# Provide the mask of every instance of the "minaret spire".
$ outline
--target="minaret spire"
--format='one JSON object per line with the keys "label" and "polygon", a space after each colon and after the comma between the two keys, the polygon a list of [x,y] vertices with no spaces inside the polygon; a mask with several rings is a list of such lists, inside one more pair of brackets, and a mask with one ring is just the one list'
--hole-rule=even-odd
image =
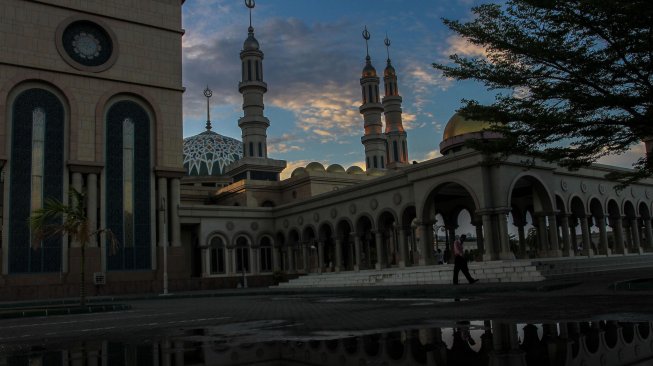
{"label": "minaret spire", "polygon": [[384,80],[385,94],[382,102],[383,104],[386,125],[385,132],[388,153],[387,158],[389,168],[396,168],[408,163],[408,158],[407,135],[403,127],[402,120],[402,107],[401,109],[402,97],[399,95],[397,77],[396,72],[391,63],[389,49],[391,42],[387,35],[384,41],[387,51],[387,65],[384,71]]}
{"label": "minaret spire", "polygon": [[209,102],[213,92],[212,91],[207,85],[206,89],[203,91],[204,95],[207,99],[207,113],[206,130],[209,131],[212,129],[210,117],[210,102]]}
{"label": "minaret spire", "polygon": [[381,116],[383,109],[379,99],[379,78],[376,71],[371,62],[371,58],[369,54],[369,46],[368,42],[371,36],[366,26],[362,33],[366,43],[366,60],[360,81],[362,90],[363,102],[359,110],[364,118],[364,134],[361,141],[365,148],[366,169],[384,169],[387,161],[387,155],[386,140],[383,134]]}
{"label": "minaret spire", "polygon": [[268,159],[267,146],[267,129],[270,125],[270,121],[264,115],[264,105],[263,98],[267,90],[267,85],[263,79],[263,63],[264,55],[257,40],[254,35],[254,29],[252,25],[252,10],[255,6],[255,0],[245,0],[245,4],[249,11],[250,23],[248,29],[248,36],[243,45],[243,49],[240,53],[242,76],[239,85],[239,90],[243,97],[243,109],[244,115],[239,119],[238,124],[242,131],[243,153],[243,158],[230,165],[227,169],[227,173],[236,181],[244,179],[261,180],[279,180],[279,173],[286,167],[286,162],[281,160]]}

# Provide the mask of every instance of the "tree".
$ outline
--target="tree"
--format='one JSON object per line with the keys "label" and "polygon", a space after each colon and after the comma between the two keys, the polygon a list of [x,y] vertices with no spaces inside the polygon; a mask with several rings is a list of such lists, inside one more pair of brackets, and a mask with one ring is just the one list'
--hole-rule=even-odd
{"label": "tree", "polygon": [[102,229],[92,230],[91,225],[86,213],[85,200],[85,195],[72,188],[69,192],[69,199],[70,205],[66,205],[60,201],[55,199],[47,199],[43,208],[35,210],[29,219],[29,223],[34,235],[33,245],[40,245],[43,238],[54,236],[68,236],[70,240],[77,242],[80,246],[80,306],[84,306],[86,302],[85,275],[85,249],[92,239],[97,237],[102,234],[106,234],[112,250],[116,249],[117,243],[111,231],[107,229]]}
{"label": "tree", "polygon": [[447,26],[471,43],[486,48],[486,57],[465,57],[450,55],[453,64],[432,64],[446,76],[461,80],[473,79],[482,82],[491,90],[501,90],[493,104],[483,105],[473,100],[463,100],[462,114],[469,118],[493,122],[492,130],[503,133],[504,138],[494,142],[472,142],[472,146],[488,153],[497,153],[501,156],[517,153],[556,162],[571,169],[583,167],[606,155],[623,153],[637,143],[647,141],[648,154],[634,164],[634,171],[610,175],[625,184],[653,175],[653,157],[649,145],[653,147],[653,8],[648,0],[509,0],[504,5],[490,4],[473,7],[474,20],[466,23],[444,19]]}

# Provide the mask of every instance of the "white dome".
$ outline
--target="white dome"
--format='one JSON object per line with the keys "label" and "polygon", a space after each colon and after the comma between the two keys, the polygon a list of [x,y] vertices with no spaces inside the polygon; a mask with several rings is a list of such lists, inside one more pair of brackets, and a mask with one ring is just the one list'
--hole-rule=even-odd
{"label": "white dome", "polygon": [[184,139],[183,146],[184,159],[183,163],[189,176],[219,176],[224,174],[225,167],[237,160],[243,158],[243,151],[242,142],[232,138],[221,135],[211,131],[206,131],[197,135]]}

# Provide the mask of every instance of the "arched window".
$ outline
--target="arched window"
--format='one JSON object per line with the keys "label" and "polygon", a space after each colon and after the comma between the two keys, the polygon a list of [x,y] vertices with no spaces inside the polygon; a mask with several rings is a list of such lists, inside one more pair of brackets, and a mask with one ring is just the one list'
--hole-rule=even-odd
{"label": "arched window", "polygon": [[150,117],[144,108],[133,100],[120,100],[110,106],[106,115],[106,212],[106,227],[111,230],[119,243],[116,249],[107,244],[107,266],[109,270],[139,270],[151,268],[151,186]]}
{"label": "arched window", "polygon": [[270,272],[273,270],[272,265],[272,245],[271,241],[269,237],[265,237],[261,239],[259,253],[260,251],[260,266],[261,272]]}
{"label": "arched window", "polygon": [[242,236],[237,239],[236,244],[236,255],[235,259],[236,263],[235,264],[236,272],[240,273],[245,272],[250,272],[249,257],[249,253],[248,240]]}
{"label": "arched window", "polygon": [[378,163],[377,156],[373,156],[373,166],[374,168],[378,168]]}
{"label": "arched window", "polygon": [[222,274],[226,273],[225,268],[225,247],[224,242],[221,238],[216,236],[211,239],[210,244],[210,274]]}
{"label": "arched window", "polygon": [[30,88],[17,95],[11,106],[11,147],[9,163],[9,216],[8,221],[9,273],[57,272],[61,270],[62,248],[62,237],[54,236],[39,243],[34,243],[28,223],[28,219],[33,211],[42,207],[45,200],[53,198],[63,202],[64,172],[64,145],[65,109],[60,99],[50,91],[39,88]]}
{"label": "arched window", "polygon": [[254,156],[254,147],[253,142],[249,142],[249,156],[252,157]]}
{"label": "arched window", "polygon": [[274,202],[270,201],[271,200],[267,200],[262,203],[261,207],[275,207],[275,206]]}
{"label": "arched window", "polygon": [[381,169],[384,169],[384,157],[382,156],[380,157]]}
{"label": "arched window", "polygon": [[248,78],[247,76],[247,81],[252,81],[252,65],[251,60],[247,60],[247,72]]}
{"label": "arched window", "polygon": [[263,152],[262,143],[260,142],[258,142],[258,156],[261,157],[263,156]]}
{"label": "arched window", "polygon": [[399,155],[397,141],[393,141],[393,153],[394,161],[397,162],[399,161]]}

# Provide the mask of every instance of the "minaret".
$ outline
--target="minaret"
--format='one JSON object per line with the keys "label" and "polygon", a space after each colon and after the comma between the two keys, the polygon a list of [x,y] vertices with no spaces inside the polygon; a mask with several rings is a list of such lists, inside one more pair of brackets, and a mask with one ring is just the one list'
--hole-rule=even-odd
{"label": "minaret", "polygon": [[362,91],[363,103],[359,109],[364,118],[364,135],[361,139],[362,143],[365,147],[366,165],[367,170],[372,169],[385,169],[386,163],[386,138],[383,134],[381,116],[383,109],[379,95],[379,78],[374,67],[372,66],[369,54],[368,40],[371,38],[366,26],[362,34],[366,42],[366,47],[367,53],[365,66],[362,72],[362,76],[360,80]]}
{"label": "minaret", "polygon": [[386,34],[385,43],[387,51],[387,65],[384,71],[384,77],[385,95],[382,102],[383,103],[386,127],[385,134],[387,141],[387,147],[388,151],[387,164],[389,168],[395,168],[408,163],[408,158],[407,135],[403,127],[402,120],[402,107],[401,109],[402,98],[399,94],[396,72],[391,63],[389,48],[391,43]]}
{"label": "minaret", "polygon": [[249,16],[250,24],[248,30],[248,37],[245,41],[240,56],[242,68],[242,80],[239,84],[239,90],[243,97],[243,106],[244,116],[239,119],[238,124],[242,131],[243,153],[243,158],[233,163],[227,167],[227,173],[236,181],[244,179],[263,180],[279,180],[279,174],[286,166],[286,161],[269,159],[267,155],[267,129],[270,125],[270,121],[264,115],[264,106],[263,97],[267,90],[267,85],[263,80],[263,60],[264,56],[254,35],[254,29],[252,25],[252,10],[255,6],[255,0],[246,0],[245,4],[249,9]]}

